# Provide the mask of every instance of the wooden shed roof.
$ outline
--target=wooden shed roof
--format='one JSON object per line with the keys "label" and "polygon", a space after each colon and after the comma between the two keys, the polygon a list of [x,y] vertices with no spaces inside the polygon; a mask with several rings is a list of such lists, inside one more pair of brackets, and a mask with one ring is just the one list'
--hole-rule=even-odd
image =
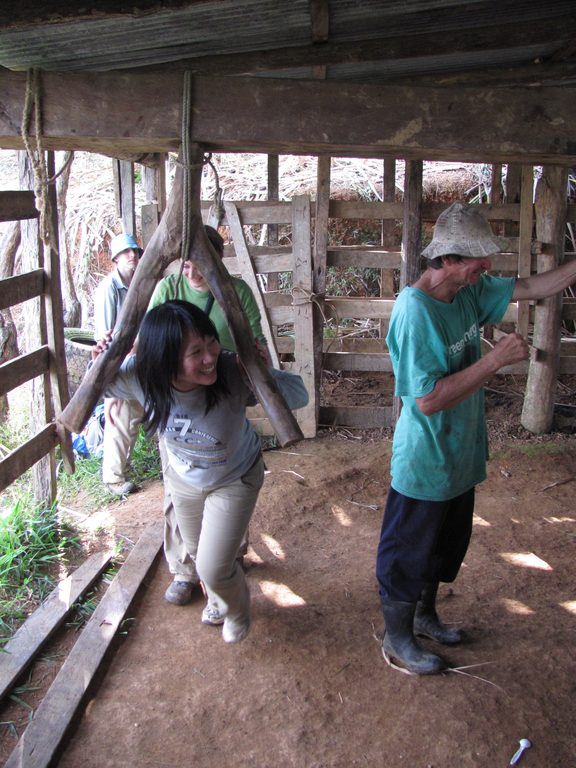
{"label": "wooden shed roof", "polygon": [[315,67],[324,66],[326,79],[378,82],[407,78],[413,81],[446,83],[478,82],[573,84],[576,80],[576,47],[574,43],[576,8],[573,0],[468,0],[456,2],[452,0],[289,0],[133,0],[100,0],[92,3],[22,0],[5,0],[0,7],[0,65],[16,71],[32,67],[61,71],[104,71],[157,66],[184,67],[203,75],[237,74],[304,79],[316,76]]}
{"label": "wooden shed roof", "polygon": [[45,148],[84,149],[122,156],[176,150],[181,139],[182,72],[194,75],[194,121],[191,138],[212,150],[374,156],[391,155],[446,160],[576,163],[576,99],[576,48],[574,41],[576,6],[572,0],[369,0],[110,0],[86,2],[47,0],[5,0],[0,7],[0,148],[21,148],[19,128],[26,85],[23,70],[42,69]]}

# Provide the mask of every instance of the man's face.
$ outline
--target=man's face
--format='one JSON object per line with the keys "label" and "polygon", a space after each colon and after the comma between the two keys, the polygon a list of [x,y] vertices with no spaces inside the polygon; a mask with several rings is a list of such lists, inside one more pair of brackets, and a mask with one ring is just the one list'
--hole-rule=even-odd
{"label": "man's face", "polygon": [[120,273],[134,272],[138,264],[139,258],[139,251],[132,249],[126,249],[118,254],[115,261]]}
{"label": "man's face", "polygon": [[188,260],[184,262],[183,271],[184,276],[187,278],[191,286],[199,290],[207,290],[207,284],[203,276],[196,266],[194,262]]}
{"label": "man's face", "polygon": [[446,259],[444,263],[446,268],[458,287],[463,287],[466,285],[474,285],[478,283],[482,274],[491,270],[491,260],[489,257],[479,258],[472,258],[462,257],[462,260],[457,262]]}

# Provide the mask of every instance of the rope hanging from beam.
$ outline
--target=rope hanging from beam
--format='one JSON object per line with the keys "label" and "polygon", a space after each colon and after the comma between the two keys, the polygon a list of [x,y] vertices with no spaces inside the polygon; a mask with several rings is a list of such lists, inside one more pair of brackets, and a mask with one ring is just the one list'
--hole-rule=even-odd
{"label": "rope hanging from beam", "polygon": [[[34,68],[27,71],[26,87],[21,127],[21,134],[25,148],[31,164],[34,178],[35,205],[39,213],[39,232],[44,245],[58,253],[56,237],[53,229],[51,205],[48,193],[48,186],[50,182],[48,176],[45,153],[42,144],[41,86],[39,70]],[[32,118],[34,122],[34,139],[36,147],[32,146],[30,131]]]}

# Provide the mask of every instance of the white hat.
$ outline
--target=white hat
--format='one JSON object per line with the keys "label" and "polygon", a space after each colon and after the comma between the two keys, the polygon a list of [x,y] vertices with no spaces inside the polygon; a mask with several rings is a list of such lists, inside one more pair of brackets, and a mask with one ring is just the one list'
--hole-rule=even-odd
{"label": "white hat", "polygon": [[506,239],[495,236],[488,222],[476,207],[460,202],[455,202],[440,214],[435,225],[432,242],[422,252],[423,257],[430,259],[452,254],[470,258],[483,258],[505,250],[509,246]]}

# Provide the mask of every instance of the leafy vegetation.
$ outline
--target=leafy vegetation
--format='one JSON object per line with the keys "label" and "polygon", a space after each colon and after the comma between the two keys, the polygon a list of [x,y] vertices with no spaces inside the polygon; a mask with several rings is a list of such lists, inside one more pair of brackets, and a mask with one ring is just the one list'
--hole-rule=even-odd
{"label": "leafy vegetation", "polygon": [[80,549],[80,540],[77,532],[70,528],[61,518],[55,506],[49,509],[43,509],[22,497],[13,506],[11,510],[3,512],[0,519],[0,634],[5,635],[11,633],[16,622],[25,617],[29,605],[42,601],[51,590],[58,577],[58,566],[65,563],[71,554]]}

